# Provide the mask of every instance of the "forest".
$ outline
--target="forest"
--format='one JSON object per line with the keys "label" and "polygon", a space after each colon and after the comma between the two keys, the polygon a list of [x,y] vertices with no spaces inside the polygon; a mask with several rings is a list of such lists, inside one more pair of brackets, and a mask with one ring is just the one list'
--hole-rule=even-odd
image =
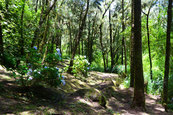
{"label": "forest", "polygon": [[0,0],[0,114],[35,115],[116,115],[127,114],[148,115],[153,114],[166,115],[173,114],[173,20],[173,0]]}

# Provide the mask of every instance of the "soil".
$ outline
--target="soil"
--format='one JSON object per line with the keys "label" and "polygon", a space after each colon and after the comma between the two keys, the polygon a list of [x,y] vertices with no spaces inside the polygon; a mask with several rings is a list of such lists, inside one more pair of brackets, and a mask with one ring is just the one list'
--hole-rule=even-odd
{"label": "soil", "polygon": [[[15,114],[24,115],[22,114],[29,115],[47,115],[51,114],[58,115],[112,115],[116,114],[131,115],[135,114],[142,115],[154,114],[165,115],[173,114],[171,110],[168,113],[164,112],[164,109],[160,103],[160,97],[151,95],[145,94],[146,104],[146,111],[142,111],[138,108],[131,108],[131,105],[133,97],[133,88],[127,88],[129,89],[124,88],[121,84],[121,78],[117,74],[96,72],[94,71],[90,72],[89,77],[85,79],[81,80],[80,79],[66,73],[64,74],[66,82],[66,86],[61,86],[58,88],[53,88],[43,85],[34,86],[26,87],[22,87],[16,84],[15,80],[11,77],[9,77],[13,75],[1,67],[0,74],[0,114]],[[100,104],[99,96],[104,95],[106,100],[105,107]]]}

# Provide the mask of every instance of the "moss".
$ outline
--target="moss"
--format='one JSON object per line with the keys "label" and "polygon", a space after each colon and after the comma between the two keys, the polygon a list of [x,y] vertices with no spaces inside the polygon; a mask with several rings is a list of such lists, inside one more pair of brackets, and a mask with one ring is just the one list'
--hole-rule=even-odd
{"label": "moss", "polygon": [[107,101],[105,100],[107,100],[105,96],[102,94],[99,98],[99,104],[104,107],[106,108],[106,105]]}

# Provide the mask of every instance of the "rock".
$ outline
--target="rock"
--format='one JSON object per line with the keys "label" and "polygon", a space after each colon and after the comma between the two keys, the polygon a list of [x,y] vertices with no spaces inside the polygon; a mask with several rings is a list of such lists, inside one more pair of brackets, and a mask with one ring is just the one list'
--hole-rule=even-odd
{"label": "rock", "polygon": [[104,107],[106,107],[106,102],[107,104],[106,97],[102,94],[103,93],[98,90],[94,88],[89,88],[91,89],[80,89],[71,95],[76,96],[80,96],[80,97],[89,99],[96,102],[99,102],[100,105]]}

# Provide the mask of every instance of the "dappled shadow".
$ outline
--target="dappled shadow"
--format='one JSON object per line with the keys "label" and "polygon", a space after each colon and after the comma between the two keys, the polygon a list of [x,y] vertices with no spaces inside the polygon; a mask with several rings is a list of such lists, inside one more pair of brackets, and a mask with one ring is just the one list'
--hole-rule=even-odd
{"label": "dappled shadow", "polygon": [[[99,115],[114,114],[136,114],[140,115],[145,114],[173,114],[171,113],[165,113],[163,107],[158,103],[158,97],[150,95],[146,95],[146,110],[148,110],[144,112],[137,109],[131,108],[131,106],[133,95],[133,88],[126,89],[122,89],[117,87],[113,82],[109,80],[105,80],[111,77],[97,76],[98,80],[103,77],[104,80],[101,80],[100,82],[95,82],[95,84],[91,84],[87,82],[83,82],[79,80],[74,80],[74,77],[70,77],[66,80],[66,84],[63,90],[63,87],[57,89],[38,85],[37,86],[23,87],[16,85],[14,80],[2,79],[5,76],[9,76],[9,74],[0,74],[0,114],[6,114],[10,113],[17,114],[19,113],[24,114],[23,112],[27,112],[30,114],[63,114],[61,115],[68,114],[79,114],[94,115],[101,114]],[[98,99],[94,99],[85,94],[88,92],[92,92],[93,89],[100,94],[102,94],[106,97],[107,103],[105,108],[101,106]],[[70,87],[76,90],[71,91],[65,91],[65,87],[69,89]],[[88,79],[94,80],[93,78]],[[106,74],[101,74],[104,75]]]}
{"label": "dappled shadow", "polygon": [[133,93],[133,89],[131,88],[129,89],[117,89],[112,97],[109,98],[108,105],[109,108],[119,113],[124,114],[137,114],[141,115],[146,114],[153,114],[166,115],[171,114],[169,115],[173,114],[172,112],[168,113],[164,112],[164,109],[161,104],[155,103],[157,102],[157,98],[155,96],[151,96],[146,94],[145,99],[146,97],[146,111],[141,111],[140,109],[136,108],[131,108],[131,106],[133,95],[132,97]]}

